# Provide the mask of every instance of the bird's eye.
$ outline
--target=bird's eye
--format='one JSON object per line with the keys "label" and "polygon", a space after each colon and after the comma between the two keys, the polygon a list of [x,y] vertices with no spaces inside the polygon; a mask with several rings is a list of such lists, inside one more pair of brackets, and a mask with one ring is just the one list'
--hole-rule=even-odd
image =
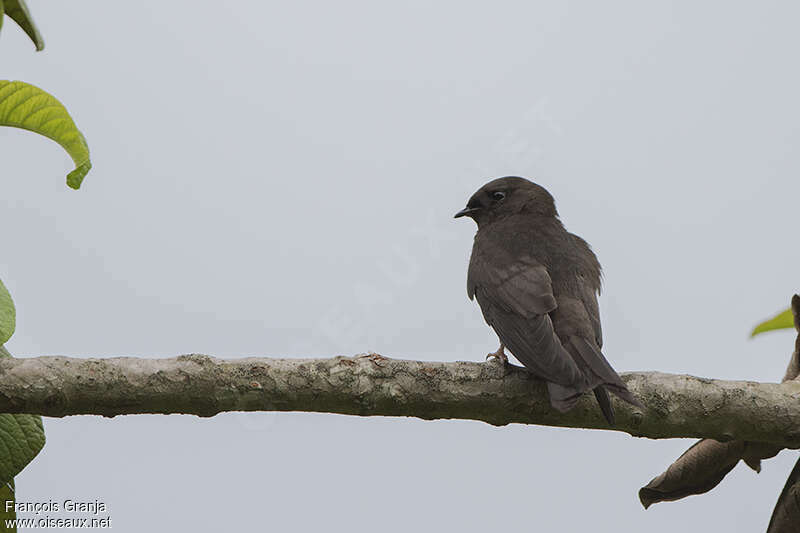
{"label": "bird's eye", "polygon": [[492,194],[492,198],[497,201],[504,199],[506,195],[504,192],[498,191],[493,193]]}

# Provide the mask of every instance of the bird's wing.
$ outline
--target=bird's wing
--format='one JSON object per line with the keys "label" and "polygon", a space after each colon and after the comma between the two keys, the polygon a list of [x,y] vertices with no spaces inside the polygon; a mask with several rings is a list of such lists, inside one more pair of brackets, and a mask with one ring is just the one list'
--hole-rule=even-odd
{"label": "bird's wing", "polygon": [[547,381],[567,386],[577,386],[582,389],[586,379],[555,334],[549,313],[557,306],[552,290],[551,279],[545,267],[530,257],[525,257],[512,261],[498,261],[484,255],[473,254],[468,273],[468,296],[477,298],[486,322],[494,329],[503,344],[532,372]]}
{"label": "bird's wing", "polygon": [[599,308],[596,290],[587,282],[581,276],[581,280],[580,298],[586,311],[594,333],[594,337],[598,347],[602,348],[603,342],[601,320],[600,322]]}
{"label": "bird's wing", "polygon": [[579,289],[580,298],[589,316],[594,333],[595,341],[601,349],[603,344],[602,335],[602,329],[599,316],[599,309],[597,297],[601,289],[601,284],[602,270],[596,256],[587,242],[577,235],[569,233],[574,243],[583,252],[580,254],[581,260],[580,269],[583,273],[579,275]]}

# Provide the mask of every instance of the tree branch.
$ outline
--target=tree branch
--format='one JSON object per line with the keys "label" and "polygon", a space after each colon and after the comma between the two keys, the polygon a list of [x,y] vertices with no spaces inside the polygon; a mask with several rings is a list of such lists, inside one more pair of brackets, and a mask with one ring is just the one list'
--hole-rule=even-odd
{"label": "tree branch", "polygon": [[[178,413],[211,416],[224,411],[310,411],[366,416],[410,416],[426,419],[473,419],[496,425],[519,423],[568,427],[609,429],[591,395],[585,395],[571,412],[562,414],[550,408],[543,383],[519,367],[490,363],[454,362],[450,363],[392,360],[375,354],[327,359],[279,359],[257,358],[225,360],[194,354],[165,359],[122,358],[92,359],[45,357],[0,360],[0,412],[37,414],[54,417],[83,414],[114,416],[123,414]],[[722,441],[736,439],[774,443],[789,447],[800,447],[800,383],[779,384],[715,380],[653,372],[623,374],[627,387],[647,405],[646,413],[619,401],[614,404],[618,413],[616,430],[650,438],[707,437]]]}

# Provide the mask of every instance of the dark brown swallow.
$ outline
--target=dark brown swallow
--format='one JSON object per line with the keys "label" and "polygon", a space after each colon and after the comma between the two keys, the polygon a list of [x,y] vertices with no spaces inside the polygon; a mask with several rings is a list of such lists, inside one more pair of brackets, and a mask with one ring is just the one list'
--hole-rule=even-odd
{"label": "dark brown swallow", "polygon": [[601,266],[586,241],[566,230],[558,217],[553,197],[541,186],[519,177],[503,177],[487,183],[472,196],[464,209],[458,212],[455,217],[469,216],[478,226],[468,271],[467,290],[470,300],[476,297],[486,321],[498,335],[502,346],[494,355],[505,360],[504,346],[530,371],[546,382],[551,405],[562,412],[571,408],[583,393],[592,390],[609,425],[615,422],[608,391],[638,407],[644,407],[630,392],[601,352],[602,334],[597,297],[601,287]]}

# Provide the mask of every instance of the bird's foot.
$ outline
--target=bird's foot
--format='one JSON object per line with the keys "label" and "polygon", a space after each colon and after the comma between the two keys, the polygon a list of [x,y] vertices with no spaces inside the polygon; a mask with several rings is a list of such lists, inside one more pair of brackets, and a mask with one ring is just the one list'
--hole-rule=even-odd
{"label": "bird's foot", "polygon": [[501,344],[497,351],[487,354],[486,359],[493,358],[497,359],[504,365],[508,365],[508,358],[504,351],[504,345]]}

